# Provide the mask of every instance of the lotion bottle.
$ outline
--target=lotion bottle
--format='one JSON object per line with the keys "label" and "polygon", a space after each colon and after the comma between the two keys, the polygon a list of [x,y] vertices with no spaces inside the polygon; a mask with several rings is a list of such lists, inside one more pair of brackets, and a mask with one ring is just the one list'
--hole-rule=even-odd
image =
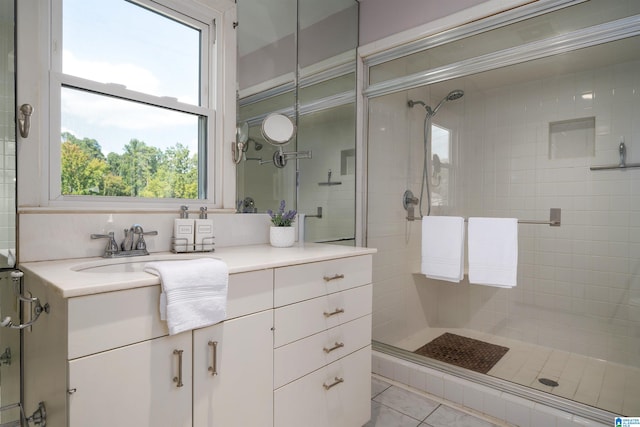
{"label": "lotion bottle", "polygon": [[201,206],[199,218],[195,220],[195,244],[196,250],[207,251],[213,251],[213,244],[214,231],[213,220],[207,218],[207,208]]}
{"label": "lotion bottle", "polygon": [[188,218],[188,206],[181,206],[181,211],[180,218],[174,220],[174,230],[173,235],[174,239],[173,246],[175,252],[187,252],[194,251],[194,236],[195,238],[194,220]]}

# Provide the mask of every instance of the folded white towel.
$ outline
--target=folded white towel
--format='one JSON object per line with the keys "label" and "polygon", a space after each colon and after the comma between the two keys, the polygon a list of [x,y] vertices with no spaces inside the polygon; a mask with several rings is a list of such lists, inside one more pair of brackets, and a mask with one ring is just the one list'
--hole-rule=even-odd
{"label": "folded white towel", "polygon": [[454,282],[461,282],[464,272],[464,219],[460,217],[440,216],[424,216],[422,222],[422,251],[421,272],[430,278]]}
{"label": "folded white towel", "polygon": [[226,319],[226,311],[228,280],[228,269],[226,263],[219,260],[207,258],[200,259],[150,262],[145,265],[144,271],[161,277],[162,291],[160,302],[161,319],[167,321],[170,335],[197,328],[211,325]]}
{"label": "folded white towel", "polygon": [[518,229],[517,218],[468,218],[468,247],[469,269],[469,283],[503,287],[515,287],[517,282],[518,244]]}

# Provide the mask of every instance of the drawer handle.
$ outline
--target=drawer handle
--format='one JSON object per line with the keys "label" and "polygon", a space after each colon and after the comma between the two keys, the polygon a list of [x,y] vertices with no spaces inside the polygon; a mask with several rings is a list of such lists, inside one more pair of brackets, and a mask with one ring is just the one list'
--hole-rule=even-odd
{"label": "drawer handle", "polygon": [[325,276],[323,278],[325,282],[328,282],[339,279],[344,279],[344,274],[335,274],[335,275],[331,277]]}
{"label": "drawer handle", "polygon": [[173,352],[173,354],[178,356],[178,376],[177,376],[173,378],[173,382],[177,383],[177,387],[183,387],[182,375],[183,365],[182,360],[183,354],[183,350],[179,350],[175,349]]}
{"label": "drawer handle", "polygon": [[218,374],[217,369],[217,346],[218,342],[216,341],[210,341],[209,340],[208,345],[212,347],[212,366],[208,367],[208,371],[214,376]]}
{"label": "drawer handle", "polygon": [[344,343],[339,342],[335,342],[335,344],[333,347],[329,348],[324,347],[323,350],[327,354],[333,351],[343,347],[345,346]]}
{"label": "drawer handle", "polygon": [[336,308],[336,310],[332,312],[325,312],[323,313],[326,318],[327,316],[327,318],[335,315],[340,314],[345,312],[345,310],[341,308]]}
{"label": "drawer handle", "polygon": [[326,383],[323,383],[323,386],[325,390],[328,390],[337,385],[344,382],[344,379],[339,377],[335,377],[334,379],[335,381],[331,384],[327,385]]}

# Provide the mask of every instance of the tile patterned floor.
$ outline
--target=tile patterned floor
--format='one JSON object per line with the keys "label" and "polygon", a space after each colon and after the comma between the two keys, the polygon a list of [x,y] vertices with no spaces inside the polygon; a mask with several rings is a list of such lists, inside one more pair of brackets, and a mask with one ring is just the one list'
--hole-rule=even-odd
{"label": "tile patterned floor", "polygon": [[376,377],[372,377],[372,401],[371,420],[363,427],[498,427],[502,424],[494,424],[478,417],[432,400],[425,396],[391,384]]}

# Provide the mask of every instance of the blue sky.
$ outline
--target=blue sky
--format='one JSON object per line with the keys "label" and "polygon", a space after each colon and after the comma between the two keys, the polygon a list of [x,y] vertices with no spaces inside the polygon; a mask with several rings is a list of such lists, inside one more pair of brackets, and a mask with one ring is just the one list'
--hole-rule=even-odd
{"label": "blue sky", "polygon": [[[171,97],[190,104],[198,105],[199,67],[199,32],[193,28],[169,19],[126,1],[120,0],[64,0],[63,19],[63,73],[102,82],[119,84],[133,90],[157,96]],[[121,153],[124,145],[134,138],[163,149],[179,142],[190,147],[193,152],[197,151],[197,119],[192,116],[68,89],[63,91],[62,108],[62,131],[68,131],[80,138],[94,138],[100,143],[105,153],[112,152]]]}

